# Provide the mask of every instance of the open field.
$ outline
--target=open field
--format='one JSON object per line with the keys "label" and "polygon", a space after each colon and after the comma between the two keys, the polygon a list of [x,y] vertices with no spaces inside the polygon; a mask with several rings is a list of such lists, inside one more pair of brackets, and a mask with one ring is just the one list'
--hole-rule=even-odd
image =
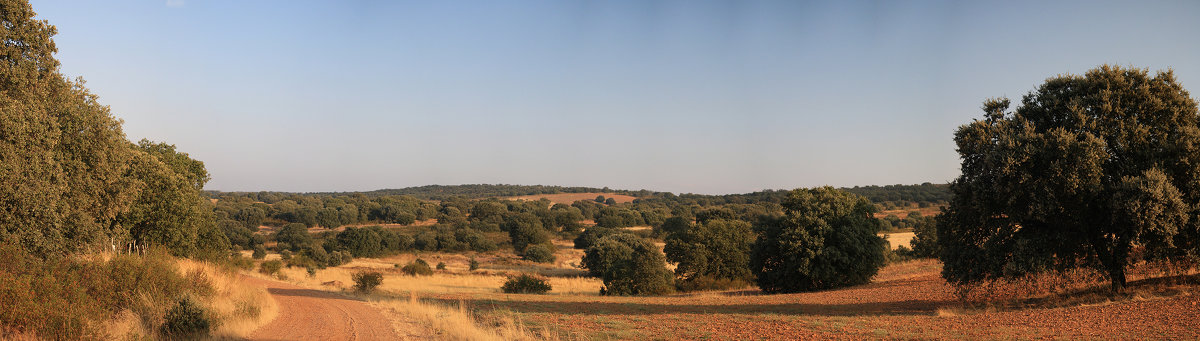
{"label": "open field", "polygon": [[886,210],[874,213],[875,218],[883,218],[889,215],[894,215],[902,219],[906,218],[911,212],[918,212],[923,216],[934,216],[940,214],[941,207],[936,206],[921,208],[914,207],[892,210]]}
{"label": "open field", "polygon": [[1200,338],[1200,298],[1191,286],[1174,287],[1132,298],[1053,308],[1034,308],[1014,310],[963,307],[956,301],[952,288],[939,277],[940,263],[928,259],[886,266],[872,284],[831,291],[761,296],[754,290],[685,294],[662,297],[611,297],[587,295],[531,295],[442,293],[431,295],[429,300],[451,306],[463,303],[482,317],[509,317],[521,321],[530,329],[551,331],[553,336],[571,339],[764,339],[829,338],[957,338],[980,339],[1053,338],[1106,338],[1133,339],[1146,337],[1184,339]]}
{"label": "open field", "polygon": [[626,203],[631,202],[637,197],[612,193],[571,193],[545,194],[521,196],[509,197],[504,197],[501,199],[514,200],[526,200],[535,201],[544,198],[556,204],[560,203],[568,205],[580,200],[593,200],[598,196],[603,196],[606,198],[612,198],[618,203]]}
{"label": "open field", "polygon": [[[449,339],[523,339],[532,338],[600,340],[617,339],[758,339],[837,338],[901,339],[920,338],[998,339],[1054,338],[1083,339],[1106,338],[1131,339],[1143,338],[1194,339],[1200,336],[1200,293],[1196,275],[1182,276],[1188,284],[1163,284],[1153,280],[1138,280],[1145,274],[1131,276],[1131,293],[1124,295],[1084,294],[1062,297],[1022,293],[1019,300],[1007,299],[983,305],[965,305],[955,295],[955,289],[940,278],[941,263],[934,260],[917,260],[885,266],[871,284],[841,289],[807,293],[764,295],[753,289],[679,294],[657,297],[614,297],[597,295],[601,284],[598,279],[566,275],[583,273],[571,265],[579,255],[559,240],[558,262],[552,265],[528,263],[506,253],[473,255],[482,263],[480,270],[468,271],[466,254],[423,253],[419,256],[431,264],[446,263],[448,269],[426,277],[404,276],[394,268],[415,258],[412,253],[379,259],[359,259],[342,266],[321,270],[311,278],[301,268],[282,271],[292,282],[307,287],[346,293],[351,285],[350,274],[369,269],[385,273],[380,291],[368,298],[396,324],[419,323]],[[504,294],[498,289],[508,274],[531,272],[548,274],[553,290],[547,295]],[[1104,282],[1087,282],[1084,286],[1101,287]],[[994,286],[986,290],[1010,290]]]}
{"label": "open field", "polygon": [[883,234],[889,242],[890,247],[894,250],[901,246],[911,248],[911,240],[914,238],[915,234],[914,232],[896,232],[892,233],[887,233]]}

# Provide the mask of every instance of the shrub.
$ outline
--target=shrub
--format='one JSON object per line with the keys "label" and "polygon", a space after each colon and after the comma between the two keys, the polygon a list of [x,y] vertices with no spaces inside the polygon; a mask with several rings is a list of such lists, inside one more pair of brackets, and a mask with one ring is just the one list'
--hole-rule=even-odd
{"label": "shrub", "polygon": [[273,260],[269,261],[266,261],[260,264],[260,268],[259,272],[268,275],[275,275],[283,267],[283,263],[278,260]]}
{"label": "shrub", "polygon": [[423,260],[419,258],[401,268],[401,271],[406,274],[412,276],[428,276],[433,274],[433,270],[429,267],[428,263]]}
{"label": "shrub", "polygon": [[373,271],[365,271],[353,274],[352,278],[355,283],[355,289],[360,292],[367,293],[371,292],[382,283],[383,277],[381,273]]}
{"label": "shrub", "polygon": [[522,274],[518,276],[509,277],[508,279],[501,288],[504,293],[533,294],[544,294],[552,289],[545,279],[527,274]]}
{"label": "shrub", "polygon": [[[161,250],[152,249],[145,255],[115,255],[109,260],[86,257],[61,257],[44,259],[31,255],[19,247],[6,243],[0,243],[0,340],[11,333],[35,335],[48,340],[104,339],[112,337],[106,335],[102,323],[121,310],[130,310],[144,321],[160,321],[166,308],[176,304],[176,298],[189,293],[212,293],[211,282],[184,278],[171,261],[171,257]],[[150,328],[156,332],[161,325],[154,324]]]}
{"label": "shrub", "polygon": [[444,262],[440,262],[436,265],[436,269],[439,270],[444,270],[446,269],[446,265]]}
{"label": "shrub", "polygon": [[478,269],[480,264],[479,263],[475,258],[476,257],[471,257],[469,260],[469,271],[473,271]]}
{"label": "shrub", "polygon": [[286,263],[287,267],[296,267],[313,268],[318,267],[318,263],[304,254],[305,253],[301,253],[290,258]]}
{"label": "shrub", "polygon": [[285,261],[290,260],[293,254],[290,250],[284,250],[280,252],[281,258],[281,259]]}
{"label": "shrub", "polygon": [[536,244],[528,247],[524,252],[523,259],[539,263],[550,263],[554,262],[556,258],[554,254],[554,246],[547,244]]}
{"label": "shrub", "polygon": [[252,270],[254,266],[254,262],[250,259],[242,257],[240,253],[234,253],[222,263],[226,265],[235,269],[248,270]]}
{"label": "shrub", "polygon": [[253,250],[252,257],[254,259],[261,260],[265,258],[266,254],[266,250],[264,246],[260,245],[256,245]]}
{"label": "shrub", "polygon": [[164,317],[164,323],[161,327],[161,333],[171,339],[179,339],[194,338],[207,335],[210,330],[210,323],[203,309],[191,301],[191,299],[184,297],[172,308],[168,311]]}

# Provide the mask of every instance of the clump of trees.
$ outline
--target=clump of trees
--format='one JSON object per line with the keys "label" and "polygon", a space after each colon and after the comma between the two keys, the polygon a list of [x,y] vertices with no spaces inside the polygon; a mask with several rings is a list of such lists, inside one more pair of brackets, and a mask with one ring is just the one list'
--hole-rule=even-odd
{"label": "clump of trees", "polygon": [[937,225],[937,241],[944,266],[943,276],[952,283],[965,284],[989,279],[1018,277],[1046,271],[1058,271],[1082,266],[1100,269],[1110,277],[1112,290],[1121,291],[1126,284],[1125,270],[1136,254],[1149,260],[1197,256],[1200,243],[1200,137],[1200,120],[1196,103],[1168,70],[1150,76],[1148,70],[1105,65],[1080,75],[1064,75],[1051,78],[1025,97],[1013,112],[1008,99],[992,99],[983,103],[984,118],[958,128],[954,138],[960,155],[962,174],[949,187],[954,196]]}
{"label": "clump of trees", "polygon": [[596,244],[587,249],[581,263],[593,275],[602,279],[604,286],[601,290],[601,295],[660,295],[672,292],[674,284],[673,274],[665,268],[665,256],[652,242],[628,233],[618,233],[600,238]]}
{"label": "clump of trees", "polygon": [[174,146],[143,140],[137,144],[129,143],[122,131],[120,121],[86,89],[82,80],[67,80],[53,54],[57,49],[51,37],[57,32],[53,26],[33,18],[34,13],[28,3],[16,1],[2,3],[4,44],[0,48],[0,104],[0,176],[0,198],[4,198],[0,216],[0,241],[19,245],[37,257],[58,256],[88,248],[127,248],[129,244],[163,246],[175,255],[208,258],[223,258],[229,246],[226,236],[213,222],[211,205],[203,196],[201,190],[209,178],[203,163],[175,150]]}
{"label": "clump of trees", "polygon": [[[675,271],[676,287],[683,291],[724,289],[747,286],[754,278],[749,261],[751,249],[755,236],[750,223],[736,220],[716,219],[670,228],[672,232],[666,236],[664,250],[667,260],[677,264]],[[679,220],[672,221],[673,225],[679,224]]]}
{"label": "clump of trees", "polygon": [[779,293],[820,290],[867,283],[884,263],[885,240],[878,236],[879,222],[873,216],[874,206],[865,198],[829,187],[793,190],[783,204],[784,216],[765,220],[759,228],[760,233],[754,245],[750,265],[757,278],[758,285],[764,292]]}

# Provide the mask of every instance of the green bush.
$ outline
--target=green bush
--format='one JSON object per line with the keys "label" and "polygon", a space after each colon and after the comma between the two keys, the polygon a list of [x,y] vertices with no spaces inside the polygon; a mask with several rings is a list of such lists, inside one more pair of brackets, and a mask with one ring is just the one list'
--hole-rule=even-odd
{"label": "green bush", "polygon": [[256,245],[253,250],[252,257],[254,259],[261,260],[265,258],[266,254],[266,248],[261,245]]}
{"label": "green bush", "polygon": [[352,278],[355,283],[355,289],[360,292],[367,293],[371,292],[382,283],[383,277],[381,273],[373,271],[365,271],[353,274]]}
{"label": "green bush", "polygon": [[544,294],[552,290],[552,286],[547,283],[545,279],[527,274],[522,274],[518,276],[509,277],[508,279],[501,288],[504,293],[533,294]]}
{"label": "green bush", "polygon": [[162,334],[172,339],[196,338],[202,336],[206,336],[210,331],[210,323],[203,309],[191,301],[191,299],[184,297],[172,308],[168,311],[164,317],[164,323],[160,329]]}
{"label": "green bush", "polygon": [[246,270],[252,270],[254,266],[254,262],[250,259],[244,257],[239,253],[234,253],[227,259],[222,263],[227,266],[235,269]]}
{"label": "green bush", "polygon": [[471,257],[469,260],[469,271],[473,271],[478,269],[480,265],[478,261],[474,258],[476,257]]}
{"label": "green bush", "polygon": [[260,264],[259,272],[266,275],[274,275],[278,273],[282,269],[283,265],[282,261],[276,260],[272,260],[270,261],[266,261]]}
{"label": "green bush", "polygon": [[433,274],[433,271],[428,264],[428,263],[423,260],[419,258],[401,268],[401,271],[406,274],[412,276],[429,276]]}
{"label": "green bush", "polygon": [[553,263],[556,259],[554,252],[555,246],[548,244],[538,244],[527,247],[523,256],[523,259],[539,263]]}
{"label": "green bush", "polygon": [[440,262],[436,265],[436,269],[439,270],[444,270],[446,269],[446,265],[444,262]]}

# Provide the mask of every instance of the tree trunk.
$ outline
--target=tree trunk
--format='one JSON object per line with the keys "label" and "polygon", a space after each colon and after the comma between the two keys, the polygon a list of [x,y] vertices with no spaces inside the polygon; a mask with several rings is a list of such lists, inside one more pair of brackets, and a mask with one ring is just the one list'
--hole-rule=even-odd
{"label": "tree trunk", "polygon": [[1126,287],[1126,279],[1124,265],[1119,263],[1109,265],[1108,273],[1110,278],[1110,285],[1113,293],[1122,293]]}

